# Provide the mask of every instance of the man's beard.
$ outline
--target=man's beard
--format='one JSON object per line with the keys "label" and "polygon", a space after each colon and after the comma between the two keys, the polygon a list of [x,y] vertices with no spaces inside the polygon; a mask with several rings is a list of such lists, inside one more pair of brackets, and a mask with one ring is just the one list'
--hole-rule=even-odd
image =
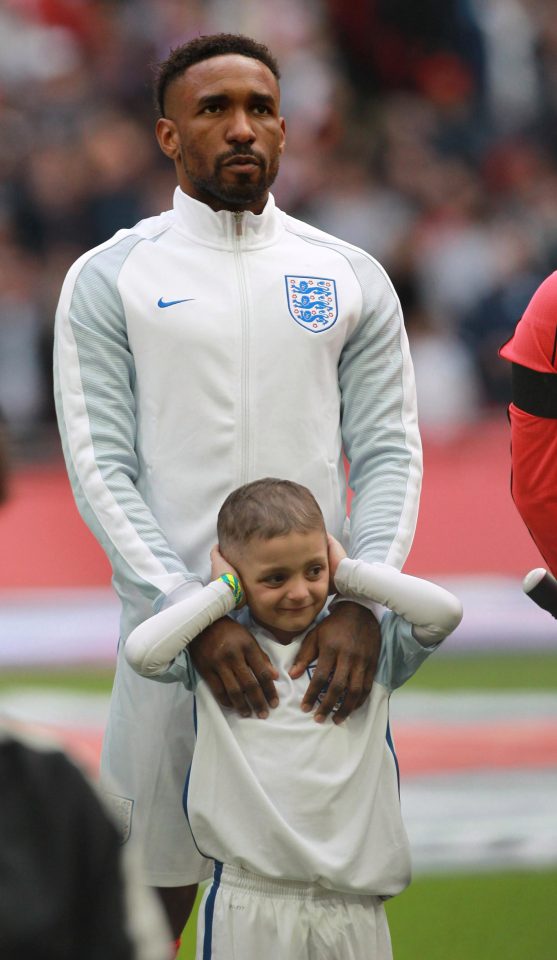
{"label": "man's beard", "polygon": [[[232,151],[222,156],[216,158],[213,171],[205,176],[194,173],[188,166],[182,150],[182,160],[186,174],[192,183],[200,193],[204,193],[233,208],[243,208],[265,198],[278,173],[279,165],[278,155],[272,159],[267,167],[261,155],[249,150],[243,151]],[[253,157],[259,162],[258,175],[254,180],[252,173],[236,173],[235,182],[225,183],[220,175],[226,161],[236,157]]]}

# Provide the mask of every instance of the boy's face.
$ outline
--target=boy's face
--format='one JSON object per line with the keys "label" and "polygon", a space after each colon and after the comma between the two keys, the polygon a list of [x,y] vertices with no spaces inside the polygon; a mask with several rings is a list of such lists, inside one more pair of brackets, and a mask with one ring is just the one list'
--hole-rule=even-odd
{"label": "boy's face", "polygon": [[324,606],[329,592],[329,573],[326,535],[322,528],[306,532],[292,531],[284,536],[267,539],[254,538],[237,553],[234,564],[240,576],[250,610],[255,620],[270,631],[280,642],[286,643],[307,628]]}

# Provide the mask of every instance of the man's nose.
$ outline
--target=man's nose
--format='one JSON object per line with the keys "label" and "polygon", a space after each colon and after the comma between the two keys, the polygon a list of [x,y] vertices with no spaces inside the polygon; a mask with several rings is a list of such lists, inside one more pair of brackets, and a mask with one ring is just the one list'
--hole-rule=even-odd
{"label": "man's nose", "polygon": [[226,134],[228,142],[236,142],[249,143],[255,141],[255,135],[249,114],[243,109],[237,109],[231,117]]}

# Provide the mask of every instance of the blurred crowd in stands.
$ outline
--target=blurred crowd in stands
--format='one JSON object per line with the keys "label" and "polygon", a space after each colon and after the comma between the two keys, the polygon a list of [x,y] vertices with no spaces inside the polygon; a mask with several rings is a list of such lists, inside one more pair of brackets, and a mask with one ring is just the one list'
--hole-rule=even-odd
{"label": "blurred crowd in stands", "polygon": [[156,148],[150,84],[152,64],[181,42],[205,32],[245,32],[269,44],[281,64],[283,109],[287,124],[287,148],[274,192],[279,205],[295,216],[365,248],[387,268],[401,298],[416,369],[421,426],[424,434],[446,438],[508,402],[508,367],[497,357],[497,347],[509,336],[535,288],[557,262],[557,19],[554,0],[174,0],[0,0],[0,408],[12,440],[24,457],[57,454],[50,375],[54,310],[66,269],[80,253],[140,219],[170,207],[175,183],[174,168]]}

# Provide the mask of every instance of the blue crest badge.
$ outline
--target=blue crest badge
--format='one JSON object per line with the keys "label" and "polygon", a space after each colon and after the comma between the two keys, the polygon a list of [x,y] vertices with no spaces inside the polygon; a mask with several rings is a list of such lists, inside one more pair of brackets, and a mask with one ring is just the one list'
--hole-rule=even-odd
{"label": "blue crest badge", "polygon": [[316,333],[322,332],[333,326],[338,316],[338,307],[335,281],[333,279],[301,276],[293,276],[287,275],[285,278],[289,311],[294,320],[308,331]]}

